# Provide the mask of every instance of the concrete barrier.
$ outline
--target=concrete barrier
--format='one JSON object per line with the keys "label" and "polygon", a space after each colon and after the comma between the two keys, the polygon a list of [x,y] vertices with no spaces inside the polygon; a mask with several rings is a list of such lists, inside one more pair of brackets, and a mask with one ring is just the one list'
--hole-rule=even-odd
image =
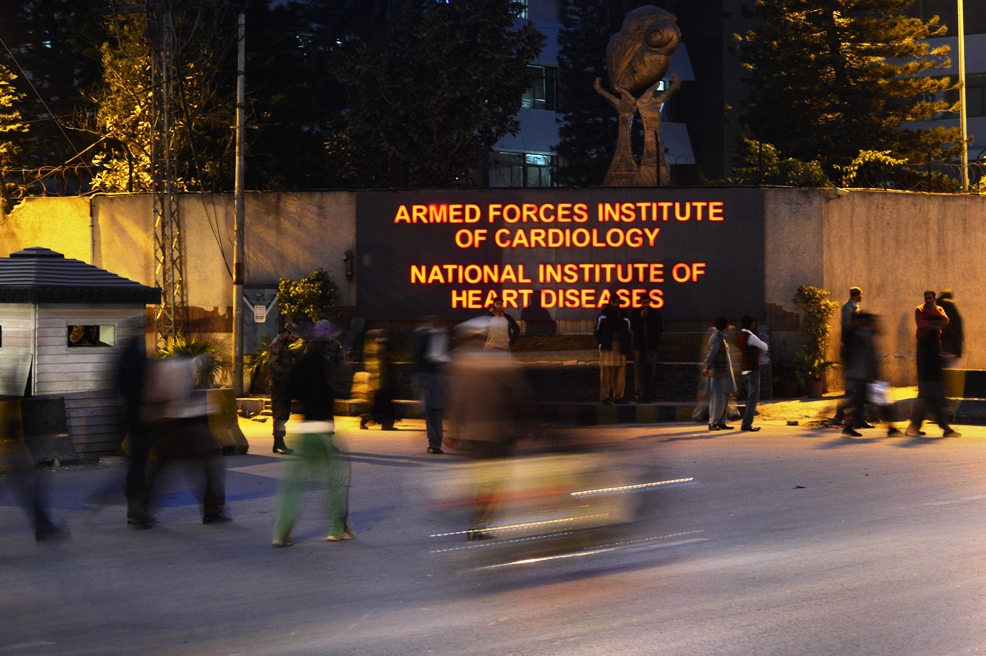
{"label": "concrete barrier", "polygon": [[34,460],[24,441],[20,401],[0,401],[0,474],[34,468]]}
{"label": "concrete barrier", "polygon": [[244,454],[248,452],[249,443],[239,427],[237,411],[237,401],[234,390],[228,388],[207,390],[207,395],[210,431],[218,443],[223,455]]}
{"label": "concrete barrier", "polygon": [[34,460],[36,465],[48,465],[57,461],[62,464],[78,462],[80,459],[68,430],[65,401],[64,397],[26,397],[20,400],[24,440]]}

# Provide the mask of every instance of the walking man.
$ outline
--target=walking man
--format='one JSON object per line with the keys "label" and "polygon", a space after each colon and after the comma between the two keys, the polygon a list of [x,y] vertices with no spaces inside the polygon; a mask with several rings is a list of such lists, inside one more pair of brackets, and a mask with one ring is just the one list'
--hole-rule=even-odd
{"label": "walking man", "polygon": [[[292,427],[292,439],[297,441],[299,457],[290,462],[288,475],[281,484],[275,507],[275,525],[272,544],[275,548],[292,546],[291,533],[308,483],[312,478],[323,487],[325,513],[329,524],[328,542],[338,542],[355,539],[356,535],[349,521],[348,502],[351,470],[349,461],[333,443],[335,392],[323,357],[316,348],[305,354],[289,374],[288,398],[300,401],[303,420]],[[331,339],[331,326],[315,326],[311,336],[316,342]]]}
{"label": "walking man", "polygon": [[626,354],[631,349],[631,325],[626,313],[618,307],[619,301],[615,292],[610,295],[608,303],[599,314],[596,321],[595,334],[599,346],[600,380],[600,399],[604,404],[617,403],[625,403],[624,395],[625,389]]}
{"label": "walking man", "polygon": [[937,303],[944,311],[949,320],[948,324],[942,327],[942,351],[950,360],[950,367],[956,367],[962,356],[964,339],[962,317],[958,312],[953,300],[953,295],[951,289],[945,289],[939,294]]}
{"label": "walking man", "polygon": [[284,441],[286,430],[285,425],[290,417],[291,401],[288,390],[292,365],[289,345],[295,341],[298,330],[297,325],[292,322],[287,322],[279,334],[270,343],[268,349],[268,363],[273,421],[273,453],[290,454],[294,451],[288,448]]}
{"label": "walking man", "polygon": [[943,309],[936,303],[936,293],[932,290],[926,290],[924,294],[924,303],[915,309],[917,348],[916,359],[918,379],[918,401],[906,432],[910,436],[922,436],[926,433],[920,430],[926,411],[930,410],[942,429],[944,437],[957,437],[961,435],[949,426],[946,418],[941,339],[942,329],[948,325],[950,320]]}
{"label": "walking man", "polygon": [[754,432],[759,431],[760,427],[754,427],[753,424],[760,393],[761,354],[768,353],[768,345],[753,333],[754,318],[749,315],[744,315],[741,320],[742,331],[737,335],[737,341],[742,359],[742,373],[747,393],[747,398],[741,430]]}
{"label": "walking man", "polygon": [[[855,318],[861,312],[860,303],[863,295],[860,287],[854,286],[849,289],[850,298],[841,308],[841,339],[840,358],[844,368],[848,370],[850,357],[850,344],[855,328]],[[849,405],[848,401],[837,404],[835,419],[830,423],[834,426],[842,425],[844,420],[844,410]],[[853,391],[848,377],[845,383],[845,396],[851,396]],[[873,427],[868,425],[864,427]]]}
{"label": "walking man", "polygon": [[715,330],[710,338],[708,352],[702,372],[703,376],[709,378],[708,385],[710,408],[709,430],[725,430],[734,428],[726,423],[726,418],[729,395],[735,393],[736,389],[731,359],[725,333],[729,326],[729,319],[721,314],[715,321]]}

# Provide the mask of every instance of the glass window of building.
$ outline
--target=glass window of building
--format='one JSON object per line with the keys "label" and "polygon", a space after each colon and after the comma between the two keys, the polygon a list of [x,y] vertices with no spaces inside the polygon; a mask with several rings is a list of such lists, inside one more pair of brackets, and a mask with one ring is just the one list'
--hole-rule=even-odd
{"label": "glass window of building", "polygon": [[[966,91],[967,117],[986,117],[986,75],[967,75],[966,80]],[[954,104],[959,101],[959,92],[956,88],[945,93],[945,98],[949,103]],[[957,76],[952,76],[952,83],[956,85],[958,80]]]}
{"label": "glass window of building", "polygon": [[494,187],[509,187],[526,188],[551,187],[555,186],[553,175],[554,170],[557,166],[557,156],[549,154],[501,151],[494,154],[491,169],[491,177],[490,184]]}
{"label": "glass window of building", "polygon": [[[912,7],[912,13],[918,15],[925,21],[929,20],[934,16],[939,16],[941,24],[947,26],[946,36],[957,36],[957,16],[958,0],[917,0]],[[964,26],[966,34],[979,34],[986,33],[986,3],[981,0],[964,0],[963,8],[964,12]]]}
{"label": "glass window of building", "polygon": [[528,71],[532,78],[532,85],[524,95],[522,99],[522,107],[532,109],[557,110],[557,67],[541,65],[528,65]]}

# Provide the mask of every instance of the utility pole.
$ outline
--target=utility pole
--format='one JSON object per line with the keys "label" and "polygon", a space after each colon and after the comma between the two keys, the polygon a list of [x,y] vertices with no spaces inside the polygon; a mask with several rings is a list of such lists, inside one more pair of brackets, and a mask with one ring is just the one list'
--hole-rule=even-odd
{"label": "utility pole", "polygon": [[965,50],[964,15],[963,0],[957,0],[957,25],[958,47],[960,106],[960,125],[962,145],[961,158],[961,184],[963,192],[969,192],[968,159],[968,139],[967,116],[966,88]]}
{"label": "utility pole", "polygon": [[177,48],[176,44],[173,7],[170,0],[162,0],[132,8],[145,11],[147,29],[150,45],[151,101],[150,105],[151,139],[150,160],[153,196],[154,226],[155,284],[162,289],[162,300],[155,313],[155,340],[157,349],[165,348],[169,341],[183,335],[185,315],[185,289],[183,273],[183,237],[180,224],[178,194],[174,182],[177,132],[174,120],[175,88],[174,79],[178,73],[176,65]]}
{"label": "utility pole", "polygon": [[237,396],[242,396],[244,389],[243,381],[244,313],[244,223],[245,139],[245,14],[241,12],[238,17],[238,33],[236,122],[235,149],[236,156],[234,201],[235,209],[233,273],[233,356],[232,385]]}

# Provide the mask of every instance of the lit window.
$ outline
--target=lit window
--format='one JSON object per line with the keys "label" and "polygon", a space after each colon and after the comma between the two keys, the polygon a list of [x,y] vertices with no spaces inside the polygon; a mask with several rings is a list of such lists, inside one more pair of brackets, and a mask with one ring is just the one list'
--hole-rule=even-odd
{"label": "lit window", "polygon": [[532,109],[557,110],[557,67],[537,65],[528,65],[528,72],[532,78],[532,85],[525,93],[522,99],[522,107]]}
{"label": "lit window", "polygon": [[538,187],[554,187],[553,171],[557,166],[557,157],[550,154],[527,153],[517,152],[501,151],[494,154],[490,173],[491,177],[490,184],[494,187],[517,187],[521,188]]}
{"label": "lit window", "polygon": [[67,346],[72,347],[111,347],[115,345],[115,326],[111,325],[69,325],[67,328]]}

